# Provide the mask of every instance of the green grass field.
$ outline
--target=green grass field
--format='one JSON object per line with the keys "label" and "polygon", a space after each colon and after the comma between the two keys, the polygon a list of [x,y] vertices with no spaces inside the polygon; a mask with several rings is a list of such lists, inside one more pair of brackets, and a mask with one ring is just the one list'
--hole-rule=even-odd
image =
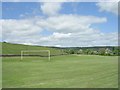
{"label": "green grass field", "polygon": [[22,61],[20,61],[20,57],[4,57],[2,61],[3,67],[3,88],[8,88],[6,87],[12,88],[10,87],[17,88],[117,88],[118,86],[118,57],[114,56],[89,56],[81,55],[83,56],[72,55],[66,56],[68,55],[64,56],[59,56],[51,57],[51,61],[48,61],[47,58],[32,58],[34,57],[28,58],[24,58],[24,60]]}
{"label": "green grass field", "polygon": [[[7,54],[5,55],[9,54],[20,55],[22,50],[50,50],[52,56],[53,55],[58,55],[64,53],[60,51],[62,50],[55,48],[48,47],[40,46],[36,46],[28,45],[16,44],[6,43],[2,43],[2,50],[1,49],[0,47],[0,51],[2,51],[2,55],[3,54]],[[1,44],[1,43],[0,42],[0,44]]]}

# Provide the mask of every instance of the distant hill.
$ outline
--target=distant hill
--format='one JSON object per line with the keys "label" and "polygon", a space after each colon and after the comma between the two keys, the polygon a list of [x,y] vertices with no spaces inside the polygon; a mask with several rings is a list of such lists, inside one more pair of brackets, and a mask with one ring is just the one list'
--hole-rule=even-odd
{"label": "distant hill", "polygon": [[40,46],[24,45],[20,44],[15,44],[3,42],[1,43],[0,44],[2,44],[2,54],[5,55],[12,54],[16,55],[20,55],[22,50],[50,50],[51,54],[51,55],[62,54],[62,50],[60,49],[50,47]]}
{"label": "distant hill", "polygon": [[22,50],[50,50],[52,56],[53,55],[58,55],[67,54],[63,51],[65,50],[69,50],[68,51],[72,49],[72,50],[77,51],[81,49],[85,51],[85,50],[89,49],[90,50],[97,51],[102,48],[107,49],[107,48],[111,50],[111,51],[115,51],[113,50],[118,47],[114,46],[103,46],[89,47],[54,47],[40,46],[26,45],[20,44],[16,44],[4,42],[0,42],[1,45],[0,46],[2,46],[2,48],[1,47],[0,49],[2,49],[2,53],[4,55],[12,54],[15,55],[20,55]]}

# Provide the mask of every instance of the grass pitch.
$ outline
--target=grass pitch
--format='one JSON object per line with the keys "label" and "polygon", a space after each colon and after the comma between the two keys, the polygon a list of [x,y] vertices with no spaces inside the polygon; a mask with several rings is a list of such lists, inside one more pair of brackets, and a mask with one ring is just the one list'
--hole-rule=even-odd
{"label": "grass pitch", "polygon": [[80,56],[74,55],[71,55],[67,56],[59,56],[51,57],[51,61],[47,61],[49,60],[46,58],[33,58],[35,57],[28,58],[24,58],[24,60],[22,61],[20,61],[20,57],[4,57],[2,63],[3,61],[3,88],[8,88],[6,87],[13,88],[11,87],[16,88],[117,88],[118,86],[118,57],[112,56],[86,56],[84,55]]}

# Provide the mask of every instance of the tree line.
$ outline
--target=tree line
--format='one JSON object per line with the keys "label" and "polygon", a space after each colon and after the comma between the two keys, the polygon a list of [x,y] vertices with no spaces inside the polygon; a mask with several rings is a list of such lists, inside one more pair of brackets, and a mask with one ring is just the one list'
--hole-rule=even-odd
{"label": "tree line", "polygon": [[111,56],[119,56],[120,54],[120,48],[118,47],[86,47],[82,48],[76,47],[75,48],[73,47],[71,48],[66,48],[62,49],[62,52],[68,54],[79,54],[92,55],[98,55]]}

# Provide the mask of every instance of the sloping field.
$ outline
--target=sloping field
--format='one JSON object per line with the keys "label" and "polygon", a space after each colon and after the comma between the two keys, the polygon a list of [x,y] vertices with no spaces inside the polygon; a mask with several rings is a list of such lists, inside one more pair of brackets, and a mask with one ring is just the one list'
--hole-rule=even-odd
{"label": "sloping field", "polygon": [[20,55],[21,54],[21,50],[50,50],[52,56],[53,55],[56,55],[59,54],[57,55],[62,54],[62,50],[55,48],[48,47],[40,46],[32,46],[28,45],[16,44],[6,43],[2,43],[2,54],[5,55],[12,54],[16,55]]}
{"label": "sloping field", "polygon": [[[51,62],[50,60],[49,62],[47,57],[23,57],[25,58],[21,61],[20,62],[20,57],[3,57],[2,62],[2,66],[3,84],[3,88],[11,87],[16,88],[42,88],[68,88],[117,88],[118,86],[118,57],[116,56],[100,56],[76,55],[64,55],[62,56],[57,56],[51,57]],[[60,49],[47,47],[37,46],[22,45],[18,44],[2,43],[2,54],[13,54],[20,55],[21,50],[50,50],[52,55],[57,55],[62,54],[62,51]]]}
{"label": "sloping field", "polygon": [[38,58],[32,58],[34,57],[30,58],[32,59],[26,58],[22,61],[20,61],[20,57],[15,57],[11,58],[5,57],[3,59],[3,88],[11,87],[24,88],[49,88],[47,87],[52,88],[117,88],[118,86],[118,61],[117,57],[111,56],[85,56],[81,56],[72,55],[68,56],[59,56],[51,57],[51,61],[46,60],[48,59]]}

